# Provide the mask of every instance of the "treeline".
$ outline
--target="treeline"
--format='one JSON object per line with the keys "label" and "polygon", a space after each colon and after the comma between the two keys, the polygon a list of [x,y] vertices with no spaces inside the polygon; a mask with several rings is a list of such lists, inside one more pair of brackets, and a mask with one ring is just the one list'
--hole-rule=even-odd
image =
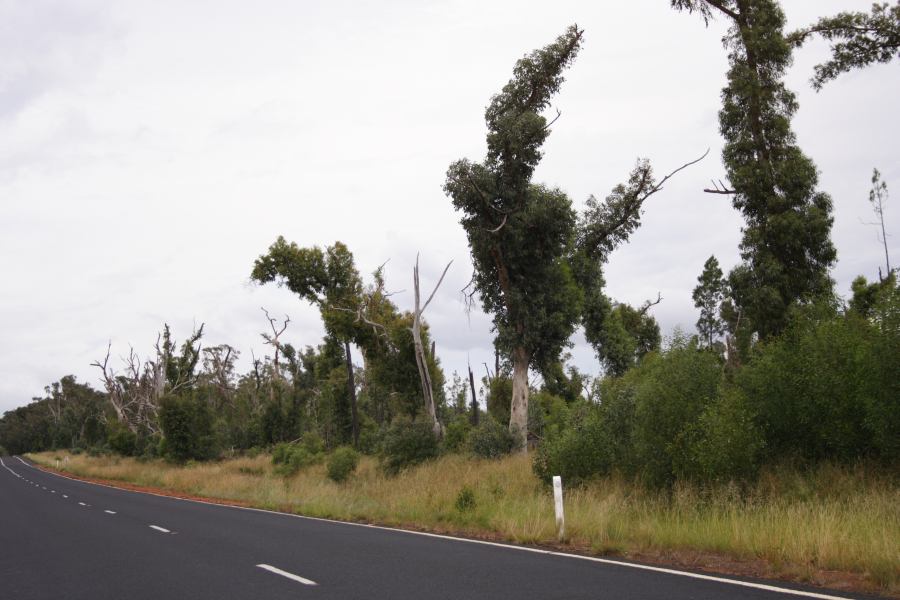
{"label": "treeline", "polygon": [[[713,481],[752,478],[762,464],[871,461],[897,466],[900,455],[900,293],[885,241],[885,269],[873,283],[857,278],[847,306],[838,299],[830,273],[837,255],[831,239],[832,199],[818,188],[818,168],[799,148],[790,122],[799,105],[783,79],[794,52],[810,36],[821,35],[831,42],[833,59],[816,68],[816,89],[847,70],[893,59],[900,25],[900,6],[875,5],[870,13],[843,13],[796,32],[785,33],[785,16],[775,0],[672,0],[674,9],[728,21],[728,72],[719,115],[725,177],[704,192],[728,197],[744,219],[739,262],[726,275],[713,256],[706,262],[692,297],[700,313],[697,336],[678,334],[664,349],[652,310],[661,297],[635,308],[606,295],[603,269],[610,256],[640,225],[642,211],[669,179],[703,159],[690,160],[659,179],[647,159],[637,158],[633,171],[602,200],[591,196],[579,212],[564,191],[532,180],[553,122],[543,117],[582,45],[584,32],[574,25],[554,42],[520,59],[509,82],[490,100],[485,112],[487,155],[480,161],[462,159],[450,164],[444,186],[467,236],[474,271],[468,294],[493,318],[496,360],[477,393],[473,373],[445,380],[424,315],[437,290],[420,290],[417,259],[413,275],[414,304],[403,311],[386,290],[381,268],[365,282],[347,245],[301,246],[279,237],[254,263],[250,278],[262,285],[275,282],[318,309],[327,335],[317,346],[296,347],[287,342],[289,320],[266,316],[268,356],[253,359],[249,373],[235,373],[238,351],[229,345],[202,348],[202,326],[179,345],[165,326],[151,359],[142,361],[132,352],[120,366],[97,360],[105,388],[101,393],[68,377],[47,388],[46,396],[0,419],[0,442],[12,453],[67,446],[186,460],[272,446],[285,474],[317,460],[324,450],[345,446],[380,455],[389,474],[447,451],[467,451],[486,458],[536,447],[534,466],[539,477],[563,474],[570,482],[620,472],[657,486],[680,480]],[[595,351],[602,377],[593,379],[566,365],[565,350],[579,327]],[[887,188],[876,170],[869,198],[885,238],[884,213]],[[358,349],[363,365],[355,368],[351,348]]]}

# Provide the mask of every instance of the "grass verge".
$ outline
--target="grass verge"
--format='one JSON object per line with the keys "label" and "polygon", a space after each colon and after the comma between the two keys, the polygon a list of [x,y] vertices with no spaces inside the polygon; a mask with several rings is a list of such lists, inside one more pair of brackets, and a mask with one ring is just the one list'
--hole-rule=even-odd
{"label": "grass verge", "polygon": [[670,492],[649,491],[623,479],[610,478],[565,493],[567,539],[557,542],[551,492],[533,476],[528,457],[511,457],[493,462],[451,455],[390,477],[383,476],[375,460],[364,456],[355,475],[341,485],[328,480],[324,465],[313,465],[288,478],[273,474],[269,455],[184,465],[111,456],[94,457],[51,452],[29,455],[35,462],[49,468],[68,455],[65,470],[76,476],[122,482],[197,497],[232,501],[246,505],[338,520],[361,521],[519,543],[549,546],[590,554],[618,555],[637,560],[743,575],[779,578],[848,590],[876,592],[900,598],[900,488],[895,479],[866,470],[823,466],[808,475],[785,469],[766,472],[748,489],[726,484],[709,490],[683,484]]}

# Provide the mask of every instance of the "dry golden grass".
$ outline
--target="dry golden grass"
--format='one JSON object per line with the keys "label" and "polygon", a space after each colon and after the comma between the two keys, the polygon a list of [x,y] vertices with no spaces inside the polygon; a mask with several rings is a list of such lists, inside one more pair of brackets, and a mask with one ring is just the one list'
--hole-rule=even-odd
{"label": "dry golden grass", "polygon": [[[668,492],[653,492],[614,477],[566,493],[567,543],[599,554],[692,551],[716,553],[739,559],[766,561],[775,571],[800,576],[816,570],[836,570],[854,573],[889,593],[900,593],[900,488],[890,478],[874,476],[864,470],[827,467],[805,476],[789,471],[765,473],[749,490],[726,485],[709,491],[685,485]],[[528,457],[512,457],[498,461],[484,461],[452,455],[389,478],[382,475],[375,460],[364,457],[355,475],[341,485],[327,479],[323,465],[314,465],[287,479],[273,474],[269,455],[179,466],[159,460],[140,462],[131,458],[70,455],[67,470],[77,475],[121,481],[205,497],[240,501],[256,506],[314,516],[456,532],[476,536],[488,535],[519,543],[557,543],[551,492],[534,477]],[[474,492],[474,506],[461,510],[455,502],[465,486]],[[50,467],[64,452],[33,454],[34,461]]]}

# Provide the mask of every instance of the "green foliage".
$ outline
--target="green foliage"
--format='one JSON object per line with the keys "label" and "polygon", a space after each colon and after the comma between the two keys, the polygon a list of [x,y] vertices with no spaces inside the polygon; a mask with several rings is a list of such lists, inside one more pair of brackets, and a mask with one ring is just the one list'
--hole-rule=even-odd
{"label": "green foliage", "polygon": [[463,486],[458,493],[454,503],[456,510],[460,512],[466,512],[473,511],[477,506],[477,502],[474,490],[469,486]]}
{"label": "green foliage", "polygon": [[488,383],[486,399],[487,411],[490,416],[498,422],[503,423],[508,423],[510,418],[510,399],[512,395],[512,379],[506,374],[493,377]]}
{"label": "green foliage", "polygon": [[509,454],[517,445],[517,436],[512,433],[510,429],[488,416],[482,420],[477,427],[473,428],[469,435],[468,448],[472,454],[481,458],[492,459],[497,459]]}
{"label": "green foliage", "polygon": [[531,396],[529,404],[528,423],[528,431],[539,438],[554,434],[565,426],[569,412],[569,404],[562,398],[543,389]]}
{"label": "green foliage", "polygon": [[749,480],[755,475],[760,465],[760,455],[765,445],[763,436],[754,420],[754,415],[740,391],[732,388],[721,389],[718,398],[704,408],[697,421],[686,461],[682,464],[678,474],[686,478],[707,482],[725,482],[735,480]]}
{"label": "green foliage", "polygon": [[877,357],[871,376],[875,383],[875,390],[866,404],[866,429],[872,433],[871,441],[875,451],[889,464],[897,464],[900,459],[900,358],[900,299],[900,285],[896,284],[882,299],[876,306],[871,324],[877,333],[873,355]]}
{"label": "green foliage", "polygon": [[591,406],[583,408],[579,417],[569,428],[547,438],[538,448],[533,461],[533,470],[540,479],[549,484],[553,476],[558,475],[569,485],[578,485],[595,477],[609,474],[616,466],[614,458],[614,442],[610,428],[610,423],[599,408]]}
{"label": "green foliage", "polygon": [[789,314],[794,307],[832,293],[832,282],[827,273],[837,257],[830,239],[832,202],[827,194],[817,191],[818,173],[812,161],[801,152],[789,122],[798,107],[794,96],[783,84],[784,73],[791,60],[791,49],[783,33],[785,16],[775,0],[747,2],[700,0],[673,0],[672,5],[679,9],[697,10],[707,19],[714,13],[724,14],[733,24],[724,40],[729,53],[728,85],[722,91],[723,106],[719,114],[720,131],[725,139],[723,159],[730,184],[733,204],[744,215],[745,225],[740,246],[742,263],[728,275],[733,301],[763,340],[787,328]]}
{"label": "green foliage", "polygon": [[811,26],[792,33],[788,38],[789,42],[799,47],[811,36],[818,34],[831,43],[832,59],[814,67],[814,76],[811,80],[812,86],[818,91],[827,83],[842,73],[876,63],[886,63],[897,57],[900,46],[900,2],[892,7],[887,3],[873,3],[872,13],[856,12],[842,12],[832,17],[822,18]]}
{"label": "green foliage", "polygon": [[443,445],[446,450],[450,452],[462,452],[467,446],[469,435],[472,429],[472,426],[466,416],[462,416],[449,421],[446,426],[443,438]]}
{"label": "green foliage", "polygon": [[327,460],[326,466],[327,476],[333,481],[339,483],[344,481],[356,470],[359,460],[359,454],[352,448],[345,445],[334,450]]}
{"label": "green foliage", "polygon": [[696,308],[700,309],[700,317],[696,323],[697,328],[700,338],[707,347],[712,347],[714,340],[724,332],[725,324],[719,315],[720,307],[725,295],[726,283],[716,257],[711,255],[704,264],[703,270],[697,281],[698,285],[694,288],[692,296]]}
{"label": "green foliage", "polygon": [[770,457],[795,456],[814,461],[830,459],[849,462],[868,456],[897,457],[896,433],[900,433],[898,381],[900,377],[896,312],[897,296],[895,291],[876,309],[886,317],[883,321],[863,319],[853,311],[844,316],[837,315],[829,307],[798,314],[795,324],[780,338],[764,344],[750,362],[737,374],[736,381],[758,415],[758,421],[767,439],[767,450]]}
{"label": "green foliage", "polygon": [[659,326],[654,318],[647,314],[648,305],[639,310],[628,305],[619,303],[614,305],[608,313],[601,329],[592,333],[592,342],[595,346],[599,360],[608,374],[618,376],[637,364],[650,352],[658,349],[661,341]]}
{"label": "green foliage", "polygon": [[[566,367],[561,360],[542,367],[541,372],[543,383],[542,390],[551,395],[562,398],[568,405],[581,399],[584,392],[584,385],[588,378],[573,366]],[[572,358],[566,355],[566,359]]]}
{"label": "green foliage", "polygon": [[891,273],[888,277],[880,281],[869,283],[865,277],[861,275],[855,278],[851,285],[852,297],[849,303],[849,310],[863,318],[868,319],[875,318],[878,307],[888,301],[889,297],[897,285],[897,274]]}
{"label": "green foliage", "polygon": [[601,405],[586,404],[571,410],[568,426],[548,436],[538,450],[533,465],[535,473],[547,483],[553,475],[559,475],[574,485],[616,471],[640,479],[653,486],[669,486],[678,479],[712,481],[751,478],[758,466],[763,439],[753,420],[754,415],[741,394],[724,386],[721,360],[714,354],[699,350],[694,342],[680,336],[664,352],[650,354],[643,363],[620,378],[609,378],[601,385]]}
{"label": "green foliage", "polygon": [[279,443],[272,450],[272,461],[275,473],[284,477],[292,476],[305,467],[321,462],[324,448],[320,444],[312,443],[295,444],[287,443]]}
{"label": "green foliage", "polygon": [[707,352],[699,352],[695,344],[677,336],[667,352],[649,357],[634,378],[635,425],[634,434],[635,462],[641,465],[642,477],[654,485],[671,484],[678,475],[690,473],[691,449],[697,438],[697,429],[694,425],[706,407],[716,399],[722,375],[722,365],[717,356]]}
{"label": "green foliage", "polygon": [[218,451],[214,428],[214,416],[208,404],[200,398],[193,395],[167,395],[160,401],[159,418],[164,438],[164,454],[177,461],[198,460],[205,460],[215,457]]}
{"label": "green foliage", "polygon": [[137,446],[137,435],[123,425],[117,423],[110,426],[107,441],[110,449],[119,454],[125,456],[131,456],[135,455]]}
{"label": "green foliage", "polygon": [[404,469],[408,468],[437,457],[440,452],[439,443],[432,430],[431,424],[423,421],[411,423],[401,420],[394,423],[387,431],[383,443],[381,461],[384,472],[389,475],[395,475]]}

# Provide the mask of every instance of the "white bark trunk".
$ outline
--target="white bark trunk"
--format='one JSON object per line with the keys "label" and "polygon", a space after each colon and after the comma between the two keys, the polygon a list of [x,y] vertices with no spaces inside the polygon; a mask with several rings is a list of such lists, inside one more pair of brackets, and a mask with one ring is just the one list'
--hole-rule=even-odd
{"label": "white bark trunk", "polygon": [[517,437],[517,449],[523,453],[527,452],[527,430],[529,393],[528,384],[528,367],[530,360],[528,354],[525,349],[520,347],[515,349],[513,353],[513,363],[512,396],[509,427],[511,433]]}

